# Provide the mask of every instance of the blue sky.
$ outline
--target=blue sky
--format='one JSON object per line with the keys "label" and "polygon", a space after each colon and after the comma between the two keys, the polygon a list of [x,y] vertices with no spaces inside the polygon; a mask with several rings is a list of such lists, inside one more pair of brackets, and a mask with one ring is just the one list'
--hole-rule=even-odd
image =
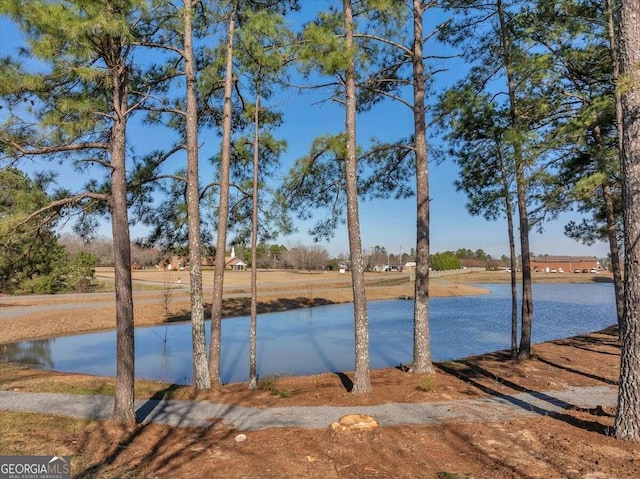
{"label": "blue sky", "polygon": [[[469,215],[465,208],[466,198],[464,194],[456,191],[453,183],[457,175],[457,168],[450,160],[439,164],[430,162],[431,230],[431,252],[468,248],[472,250],[482,249],[495,258],[508,253],[508,241],[505,221],[489,221]],[[315,137],[322,134],[342,131],[344,123],[344,112],[338,105],[327,103],[316,104],[323,96],[319,93],[298,95],[294,92],[289,92],[270,103],[284,113],[284,124],[276,134],[288,141],[288,150],[281,158],[283,176],[296,159],[304,155]],[[415,198],[404,200],[386,200],[364,201],[360,203],[362,247],[366,249],[379,245],[394,253],[407,252],[415,245]],[[358,117],[358,142],[366,144],[373,136],[389,141],[410,134],[412,127],[411,112],[408,108],[385,101],[371,111]],[[562,228],[569,220],[580,218],[574,212],[560,215],[558,220],[544,224],[544,234],[531,233],[531,251],[535,254],[566,255],[579,255],[605,257],[608,251],[607,245],[601,242],[589,247],[566,237]],[[129,142],[139,154],[151,145],[154,149],[171,140],[157,130],[131,124],[129,131]],[[20,37],[15,27],[4,19],[0,19],[0,52],[2,56],[13,54]],[[205,159],[219,150],[219,137],[206,133],[200,136],[203,184],[212,173]],[[322,242],[332,256],[349,253],[346,226],[340,226],[331,242]],[[451,62],[450,69],[437,77],[435,88],[439,90],[454,83],[464,72],[464,66]],[[297,222],[298,234],[278,238],[277,242],[289,246],[299,243],[311,244],[312,240],[306,233],[312,223]],[[85,180],[68,166],[58,167],[60,185],[73,189],[81,186]],[[143,237],[147,230],[141,225],[132,227],[132,238]],[[52,167],[43,162],[28,165],[27,172]],[[110,224],[106,221],[99,231],[103,236],[110,236]],[[0,122],[6,113],[0,112]]]}
{"label": "blue sky", "polygon": [[[487,253],[498,258],[509,251],[506,221],[488,221],[480,217],[471,216],[466,209],[466,196],[461,192],[457,192],[453,183],[458,173],[457,168],[450,160],[439,164],[431,160],[429,167],[431,207],[431,251],[435,252],[465,248],[473,250],[482,249]],[[368,248],[378,245],[386,247],[389,252],[408,252],[415,244],[415,197],[404,200],[377,200],[360,202],[362,248]],[[286,120],[282,135],[289,141],[289,149],[282,162],[288,164],[306,153],[312,140],[319,132],[338,131],[343,128],[344,114],[340,108],[327,104],[314,106],[311,98],[302,98],[291,96],[289,108],[285,109]],[[405,107],[386,103],[357,118],[359,144],[365,143],[372,137],[376,136],[391,140],[408,134],[413,128],[412,112]],[[545,224],[543,234],[531,233],[531,251],[535,254],[566,255],[578,255],[606,257],[609,247],[603,243],[588,247],[565,236],[563,232],[564,223],[580,217],[575,213],[562,214],[558,220]],[[338,230],[334,239],[326,248],[333,254],[348,253],[348,240],[345,226]],[[306,244],[312,241],[304,234],[306,230],[300,225],[300,233],[288,239],[293,245],[297,239]],[[455,76],[453,72],[439,82],[453,83]],[[430,138],[429,142],[437,142],[436,138]]]}

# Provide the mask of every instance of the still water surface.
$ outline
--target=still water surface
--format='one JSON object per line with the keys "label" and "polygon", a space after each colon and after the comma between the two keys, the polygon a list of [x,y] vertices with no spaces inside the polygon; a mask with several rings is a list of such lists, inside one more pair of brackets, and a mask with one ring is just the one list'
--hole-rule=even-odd
{"label": "still water surface", "polygon": [[[342,304],[258,315],[257,358],[260,377],[278,374],[299,375],[350,370],[354,368],[353,308],[351,304]],[[434,360],[446,360],[510,348],[510,285],[481,285],[492,292],[488,295],[450,298],[433,298],[430,302],[430,320],[432,355]],[[590,332],[616,323],[613,286],[609,284],[534,284],[534,302],[533,343]],[[18,343],[0,348],[0,359],[26,362],[61,371],[110,376],[115,375],[115,331],[105,332]],[[191,329],[189,323],[169,325],[136,329],[136,377],[184,384],[191,383]],[[369,302],[370,344],[371,367],[377,369],[411,362],[413,301],[397,300]],[[249,317],[240,317],[222,321],[221,379],[225,383],[247,380]]]}

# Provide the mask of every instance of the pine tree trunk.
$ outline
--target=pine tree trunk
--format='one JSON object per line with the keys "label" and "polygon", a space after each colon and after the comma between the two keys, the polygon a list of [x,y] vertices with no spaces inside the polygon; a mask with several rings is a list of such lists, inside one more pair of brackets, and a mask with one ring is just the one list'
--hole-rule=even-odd
{"label": "pine tree trunk", "polygon": [[228,23],[226,61],[223,115],[223,134],[220,171],[220,194],[218,210],[218,221],[214,277],[211,322],[211,333],[209,363],[210,378],[213,386],[217,387],[221,386],[220,371],[222,303],[225,260],[226,239],[229,210],[229,178],[231,147],[232,103],[233,73],[233,43],[238,0],[233,0]]}
{"label": "pine tree trunk", "polygon": [[346,195],[347,207],[347,221],[351,262],[352,282],[354,301],[355,357],[355,372],[352,393],[357,394],[369,393],[371,389],[369,373],[369,346],[368,323],[363,260],[361,242],[358,203],[357,168],[355,66],[353,31],[353,14],[351,0],[343,0],[343,4],[345,28],[345,41],[349,60],[346,74],[345,97],[346,109],[345,127],[347,138],[347,150],[345,162]]}
{"label": "pine tree trunk", "polygon": [[207,361],[202,276],[201,254],[202,248],[200,220],[199,162],[198,155],[198,119],[196,89],[196,79],[193,54],[192,21],[193,9],[192,0],[184,0],[184,47],[186,90],[186,99],[187,179],[186,193],[187,197],[189,260],[192,337],[193,361],[193,375],[192,384],[196,390],[210,390],[211,384]]}
{"label": "pine tree trunk", "polygon": [[526,179],[523,152],[518,130],[521,122],[517,106],[516,83],[514,77],[511,56],[511,34],[506,22],[504,8],[502,0],[498,0],[496,4],[499,19],[502,48],[503,63],[506,70],[510,115],[510,124],[516,135],[513,146],[515,165],[515,178],[516,182],[522,269],[522,311],[521,318],[522,324],[520,345],[518,353],[518,359],[530,359],[531,351],[531,336],[533,313],[533,299],[532,295],[528,215],[526,200]]}
{"label": "pine tree trunk", "polygon": [[[517,281],[516,277],[517,273],[517,265],[514,233],[513,218],[510,218],[508,228],[510,255],[510,267],[511,271],[510,275],[511,297],[511,343],[510,354],[511,360],[516,360],[518,356],[518,340],[517,336],[518,330],[518,313],[517,308],[518,304],[517,289]],[[512,216],[512,212],[509,212],[509,216]]]}
{"label": "pine tree trunk", "polygon": [[521,319],[522,323],[520,343],[518,354],[518,360],[530,359],[531,355],[531,344],[533,309],[533,304],[529,240],[529,232],[528,215],[526,203],[526,192],[523,160],[521,150],[515,159],[518,164],[516,174],[518,205],[522,270],[522,306]]}
{"label": "pine tree trunk", "polygon": [[611,189],[606,183],[603,187],[603,192],[605,203],[607,230],[609,245],[611,265],[613,277],[617,319],[619,331],[621,331],[624,306],[623,285],[622,271],[619,251],[617,231],[618,231]]}
{"label": "pine tree trunk", "polygon": [[515,243],[514,225],[512,199],[511,193],[509,188],[508,173],[501,153],[499,153],[499,161],[503,194],[505,202],[505,208],[507,220],[508,239],[509,243],[510,261],[511,307],[511,360],[516,360],[518,353],[518,343],[517,339],[518,325],[517,298],[517,267]]}
{"label": "pine tree trunk", "polygon": [[623,147],[622,152],[623,215],[624,219],[625,261],[624,310],[621,333],[621,366],[619,384],[618,406],[614,429],[616,438],[640,441],[640,3],[636,0],[628,0],[621,3],[620,22],[620,70],[622,82]]}
{"label": "pine tree trunk", "polygon": [[417,202],[416,233],[416,260],[414,310],[413,359],[411,372],[418,373],[434,373],[430,348],[429,311],[429,194],[428,159],[426,135],[423,48],[423,26],[424,4],[421,0],[413,0],[414,27],[413,70],[415,153],[416,157],[416,198]]}
{"label": "pine tree trunk", "polygon": [[111,198],[110,203],[114,251],[116,314],[116,369],[115,404],[112,418],[114,422],[129,426],[135,424],[134,403],[135,360],[134,353],[134,321],[132,291],[130,238],[127,203],[126,156],[126,118],[128,106],[128,96],[127,85],[128,81],[127,68],[124,62],[110,68],[113,86],[114,120],[111,135]]}
{"label": "pine tree trunk", "polygon": [[253,170],[253,177],[252,220],[251,253],[251,293],[250,316],[250,335],[249,358],[249,389],[256,389],[258,381],[257,376],[257,267],[257,251],[258,229],[258,205],[259,183],[259,119],[260,97],[257,93],[254,117]]}
{"label": "pine tree trunk", "polygon": [[[622,321],[624,305],[622,271],[617,233],[617,224],[610,187],[606,184],[604,193],[606,213],[607,230],[610,248],[611,261],[611,265],[613,276],[619,334],[622,328]],[[620,68],[617,47],[617,40],[613,0],[607,0],[609,44],[613,66],[612,73],[614,85],[618,84],[620,77]],[[615,94],[616,104],[616,124],[618,132],[618,148],[621,155],[623,147],[623,130],[622,107],[621,93],[619,88],[616,88]]]}

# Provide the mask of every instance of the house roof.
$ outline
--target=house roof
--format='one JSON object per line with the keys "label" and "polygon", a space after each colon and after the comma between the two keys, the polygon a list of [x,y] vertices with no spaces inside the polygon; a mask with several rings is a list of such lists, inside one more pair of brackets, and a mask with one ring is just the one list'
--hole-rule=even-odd
{"label": "house roof", "polygon": [[467,258],[465,259],[460,259],[459,261],[461,266],[466,267],[486,267],[487,263],[487,261],[474,258]]}
{"label": "house roof", "polygon": [[586,256],[557,256],[547,255],[545,256],[536,256],[531,258],[532,261],[541,262],[570,262],[593,261],[597,261],[597,258],[594,256],[590,257]]}
{"label": "house roof", "polygon": [[500,259],[492,259],[488,261],[489,266],[492,267],[501,267],[505,266],[505,263]]}
{"label": "house roof", "polygon": [[241,258],[233,257],[225,257],[225,266],[246,266],[247,264],[240,259]]}

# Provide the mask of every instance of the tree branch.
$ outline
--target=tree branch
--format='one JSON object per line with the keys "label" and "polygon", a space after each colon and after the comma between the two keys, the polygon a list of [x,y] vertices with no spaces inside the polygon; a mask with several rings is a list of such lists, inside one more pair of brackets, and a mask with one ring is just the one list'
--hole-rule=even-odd
{"label": "tree branch", "polygon": [[354,33],[354,38],[362,38],[379,41],[380,42],[394,47],[402,51],[409,56],[412,54],[412,50],[403,45],[386,38],[368,34]]}
{"label": "tree branch", "polygon": [[184,58],[184,54],[183,50],[171,45],[162,43],[144,42],[130,42],[129,45],[134,46],[139,46],[147,48],[167,50],[168,51],[172,51],[178,54]]}
{"label": "tree branch", "polygon": [[92,192],[87,192],[56,200],[50,203],[30,214],[12,226],[11,230],[14,230],[28,223],[38,216],[44,213],[50,213],[48,221],[54,217],[56,213],[52,211],[65,206],[72,206],[83,200],[88,198],[103,201],[109,201],[109,195]]}
{"label": "tree branch", "polygon": [[38,155],[77,151],[88,149],[98,149],[109,150],[109,143],[93,142],[77,143],[68,145],[64,145],[27,149],[14,141],[9,139],[0,139],[0,144],[5,144],[11,146],[23,156]]}

